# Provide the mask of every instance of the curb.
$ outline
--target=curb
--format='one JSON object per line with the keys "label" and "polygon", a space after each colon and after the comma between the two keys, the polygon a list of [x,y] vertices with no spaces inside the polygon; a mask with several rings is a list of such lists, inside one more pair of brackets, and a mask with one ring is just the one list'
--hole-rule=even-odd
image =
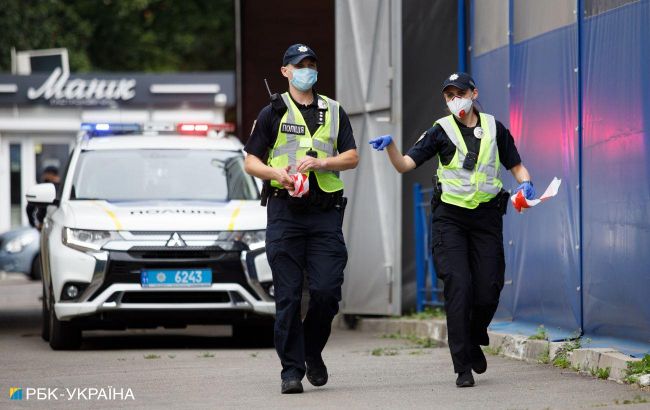
{"label": "curb", "polygon": [[[525,336],[487,331],[490,338],[489,350],[499,355],[531,363],[547,363],[555,358],[559,350],[564,346],[566,342],[550,342],[543,340],[532,340]],[[412,335],[421,338],[429,338],[447,345],[447,330],[446,321],[442,319],[433,319],[427,320],[407,319],[360,318],[355,329],[362,331],[374,333]],[[610,368],[608,379],[623,384],[628,362],[640,361],[640,359],[625,355],[613,349],[605,348],[579,348],[567,353],[567,358],[570,363],[570,367],[584,374],[590,374],[598,369]]]}

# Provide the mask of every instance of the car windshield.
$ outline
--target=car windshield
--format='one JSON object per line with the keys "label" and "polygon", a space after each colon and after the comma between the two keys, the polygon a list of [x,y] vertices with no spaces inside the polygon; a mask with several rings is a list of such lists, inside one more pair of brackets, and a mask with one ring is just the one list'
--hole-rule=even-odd
{"label": "car windshield", "polygon": [[108,150],[86,151],[81,153],[76,167],[70,199],[85,200],[129,201],[154,200],[197,200],[206,201],[253,200],[259,198],[254,179],[244,172],[243,157],[240,153],[214,150],[152,150]]}

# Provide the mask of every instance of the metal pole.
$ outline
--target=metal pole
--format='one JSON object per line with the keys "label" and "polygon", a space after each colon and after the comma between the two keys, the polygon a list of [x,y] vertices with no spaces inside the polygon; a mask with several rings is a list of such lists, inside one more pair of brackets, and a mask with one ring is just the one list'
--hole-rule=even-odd
{"label": "metal pole", "polygon": [[584,0],[577,0],[576,4],[577,32],[577,77],[577,123],[578,155],[579,213],[579,232],[578,241],[579,261],[580,265],[579,272],[579,289],[580,311],[580,331],[581,337],[584,333],[584,285],[583,280],[584,268],[584,236],[583,221],[584,217],[583,210],[583,144],[583,101],[582,97],[583,77],[582,73],[583,69],[583,48],[582,41]]}
{"label": "metal pole", "polygon": [[422,197],[421,186],[419,183],[415,183],[413,189],[413,207],[414,221],[415,243],[416,273],[416,308],[417,312],[423,311],[425,286],[426,280],[425,274],[424,257],[423,251],[426,247],[426,243],[422,244],[424,236],[423,227],[421,221],[421,209]]}
{"label": "metal pole", "polygon": [[466,15],[465,0],[457,0],[458,10],[458,22],[457,26],[458,34],[457,33],[458,41],[458,71],[466,72],[467,68],[466,59]]}

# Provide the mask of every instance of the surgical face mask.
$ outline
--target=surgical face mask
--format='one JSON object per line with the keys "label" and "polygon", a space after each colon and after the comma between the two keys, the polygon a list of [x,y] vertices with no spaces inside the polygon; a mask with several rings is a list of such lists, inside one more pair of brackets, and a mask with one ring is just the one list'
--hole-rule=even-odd
{"label": "surgical face mask", "polygon": [[298,69],[293,69],[293,76],[291,80],[291,84],[297,89],[301,91],[307,91],[313,87],[317,80],[317,76],[318,72],[315,70],[310,68],[302,68]]}
{"label": "surgical face mask", "polygon": [[470,112],[473,104],[473,99],[469,98],[454,97],[451,101],[447,102],[447,105],[450,111],[457,117],[461,119]]}

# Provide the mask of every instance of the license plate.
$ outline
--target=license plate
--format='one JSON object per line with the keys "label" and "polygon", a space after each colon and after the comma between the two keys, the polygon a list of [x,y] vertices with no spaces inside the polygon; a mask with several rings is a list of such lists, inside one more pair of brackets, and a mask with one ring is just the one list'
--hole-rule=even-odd
{"label": "license plate", "polygon": [[141,283],[143,287],[200,287],[210,286],[212,282],[212,269],[146,269],[141,271]]}

